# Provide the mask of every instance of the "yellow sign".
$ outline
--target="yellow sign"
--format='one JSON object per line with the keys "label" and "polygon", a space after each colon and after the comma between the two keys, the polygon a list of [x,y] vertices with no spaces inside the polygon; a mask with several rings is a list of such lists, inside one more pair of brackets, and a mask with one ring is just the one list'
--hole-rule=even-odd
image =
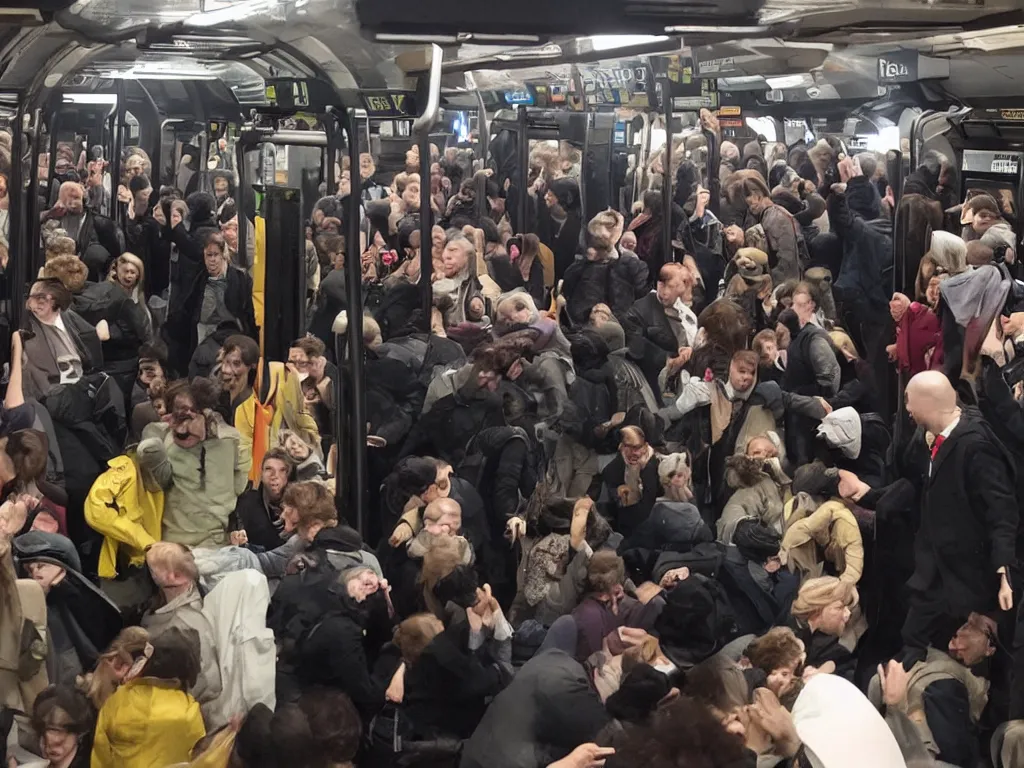
{"label": "yellow sign", "polygon": [[1020,121],[1024,121],[1024,109],[1002,109],[1000,113],[1001,118],[1005,120]]}
{"label": "yellow sign", "polygon": [[740,117],[742,112],[741,107],[731,106],[724,107],[721,107],[718,113],[720,117]]}

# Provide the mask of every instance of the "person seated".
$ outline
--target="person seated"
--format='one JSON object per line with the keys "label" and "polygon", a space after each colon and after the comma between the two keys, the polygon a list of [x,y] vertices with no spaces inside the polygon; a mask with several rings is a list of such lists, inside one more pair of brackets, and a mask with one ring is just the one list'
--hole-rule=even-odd
{"label": "person seated", "polygon": [[174,627],[152,639],[147,653],[132,668],[125,681],[107,700],[100,711],[97,720],[91,760],[91,768],[150,768],[155,765],[171,765],[189,761],[192,749],[206,734],[199,703],[187,692],[194,688],[202,670],[195,632]]}
{"label": "person seated", "polygon": [[800,584],[800,578],[783,567],[780,555],[782,538],[778,532],[757,519],[747,518],[739,521],[734,530],[732,544],[726,548],[719,579],[727,592],[736,617],[737,628],[741,635],[760,634],[785,621]]}
{"label": "person seated", "polygon": [[164,493],[152,475],[142,467],[135,449],[110,460],[105,471],[95,481],[84,504],[84,517],[89,526],[104,537],[99,557],[98,572],[102,589],[127,614],[139,610],[152,595],[151,583],[145,569],[145,554],[148,548],[161,539],[164,507]]}
{"label": "person seated", "polygon": [[146,657],[147,647],[151,648],[149,632],[140,626],[126,626],[117,636],[110,645],[100,656],[93,670],[79,677],[76,681],[76,687],[87,697],[95,712],[99,712],[116,689],[126,681],[129,673],[135,665]]}
{"label": "person seated", "polygon": [[238,499],[233,515],[236,520],[228,526],[233,530],[245,530],[248,544],[268,550],[274,550],[284,542],[284,521],[282,517],[282,498],[293,477],[293,461],[283,448],[272,448],[263,457],[260,482],[258,486],[244,492]]}
{"label": "person seated", "polygon": [[611,514],[615,530],[628,538],[651,514],[659,493],[658,469],[660,460],[647,439],[644,430],[637,426],[624,426],[619,431],[620,436],[619,451],[602,472],[602,480],[610,500]]}
{"label": "person seated", "polygon": [[900,663],[894,661],[879,669],[881,674],[873,676],[868,689],[868,696],[879,709],[893,708],[906,713],[914,724],[929,753],[945,764],[960,766],[975,766],[982,757],[979,736],[980,720],[989,700],[989,684],[985,662],[996,654],[997,625],[993,618],[973,612],[949,642],[947,652],[930,646],[925,658],[906,671]]}
{"label": "person seated", "polygon": [[279,447],[286,452],[294,467],[293,472],[296,480],[300,482],[326,478],[326,471],[323,461],[317,452],[319,446],[315,448],[304,441],[298,434],[287,429],[283,429],[278,433]]}
{"label": "person seated", "polygon": [[116,380],[126,399],[130,396],[132,386],[137,375],[139,348],[149,339],[150,331],[145,310],[131,298],[120,284],[105,280],[98,282],[87,282],[88,270],[84,263],[75,256],[63,256],[50,260],[43,268],[43,277],[59,279],[72,295],[72,308],[81,318],[95,327],[102,346],[103,358],[103,370]]}
{"label": "person seated", "polygon": [[42,279],[32,285],[27,301],[27,330],[32,332],[24,334],[23,344],[25,357],[24,378],[24,395],[41,402],[60,386],[76,383],[86,374],[102,368],[104,362],[101,344],[95,328],[71,309],[73,297],[60,281],[55,279]]}
{"label": "person seated", "polygon": [[204,601],[199,589],[199,572],[193,553],[185,546],[170,542],[158,542],[150,546],[145,556],[146,565],[158,590],[157,598],[140,622],[154,640],[171,629],[190,630],[194,633],[199,666],[195,680],[189,688],[189,692],[204,708],[215,703],[222,691],[222,684],[218,650],[213,625],[203,610]]}
{"label": "person seated", "polygon": [[88,699],[71,685],[51,685],[42,691],[36,698],[31,708],[30,727],[39,742],[31,757],[40,756],[42,761],[21,762],[18,758],[29,756],[17,754],[20,750],[17,746],[9,752],[9,764],[15,768],[19,765],[32,766],[36,768],[89,768],[95,718],[95,714]]}
{"label": "person seated", "polygon": [[59,534],[31,531],[13,538],[13,551],[23,575],[36,581],[46,595],[47,613],[47,629],[51,648],[46,660],[49,680],[57,684],[73,684],[76,677],[93,667],[102,649],[106,648],[122,627],[122,617],[116,606],[84,576],[81,561],[71,540]]}
{"label": "person seated", "polygon": [[671,263],[661,267],[655,290],[633,304],[622,323],[633,351],[642,350],[643,368],[653,390],[660,391],[658,380],[662,371],[668,367],[670,375],[677,373],[692,355],[692,348],[695,344],[698,330],[697,317],[691,308],[694,282],[691,272],[681,264]]}
{"label": "person seated", "polygon": [[620,628],[628,627],[646,630],[652,628],[664,604],[663,600],[657,597],[645,604],[625,593],[625,564],[619,556],[611,552],[598,552],[589,560],[584,597],[577,608],[571,614],[576,623],[578,634],[576,658],[583,661],[600,649],[608,636],[616,634]]}
{"label": "person seated", "polygon": [[[447,738],[465,739],[471,736],[486,710],[487,700],[499,693],[511,677],[511,643],[512,629],[486,585],[479,593],[477,603],[466,610],[454,612],[446,625],[431,614],[421,614],[408,618],[395,629],[394,641],[402,654],[402,684],[401,712],[410,719],[416,740]],[[484,644],[489,635],[494,641]]]}
{"label": "person seated", "polygon": [[615,211],[605,211],[595,216],[587,226],[588,247],[584,257],[567,263],[567,268],[559,263],[564,276],[560,292],[571,325],[580,326],[585,324],[594,305],[603,303],[609,306],[617,319],[624,320],[629,310],[648,290],[647,265],[633,254],[618,252],[617,245],[623,232],[623,217]]}
{"label": "person seated", "polygon": [[840,643],[859,598],[856,587],[851,582],[843,582],[832,575],[809,579],[803,583],[791,608],[788,625],[803,643],[807,653],[806,664],[820,670],[827,662],[833,662],[836,667],[835,673],[851,680],[856,669],[856,660],[848,649]]}
{"label": "person seated", "polygon": [[701,543],[710,543],[715,539],[694,503],[689,454],[676,453],[660,457],[658,471],[661,494],[657,499],[648,518],[638,526],[622,543],[617,550],[624,560],[631,576],[639,583],[650,579],[658,556],[665,550],[683,553],[688,552]]}
{"label": "person seated", "polygon": [[793,495],[785,507],[785,529],[781,550],[783,560],[793,572],[800,574],[802,580],[829,574],[837,575],[841,582],[856,585],[860,580],[864,566],[864,547],[859,526],[856,519],[844,501],[838,498],[838,472],[827,468],[819,461],[799,468],[795,473],[791,489]]}
{"label": "person seated", "polygon": [[212,410],[218,396],[211,381],[197,379],[192,382],[176,382],[168,387],[165,397],[169,417],[166,421],[148,425],[137,449],[138,464],[150,473],[166,494],[163,521],[163,539],[189,546],[221,546],[228,543],[228,524],[239,494],[245,489],[251,462],[250,453],[236,429],[226,425],[221,417]]}

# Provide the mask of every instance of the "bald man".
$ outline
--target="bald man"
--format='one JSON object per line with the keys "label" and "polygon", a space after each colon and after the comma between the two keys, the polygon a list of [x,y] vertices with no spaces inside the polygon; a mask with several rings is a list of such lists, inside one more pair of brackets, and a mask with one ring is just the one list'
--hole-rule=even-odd
{"label": "bald man", "polygon": [[[912,378],[906,389],[906,409],[915,422],[926,431],[927,470],[921,480],[921,518],[914,545],[914,572],[908,583],[910,590],[910,606],[903,629],[905,666],[921,658],[929,644],[942,649],[965,618],[973,612],[996,616],[1014,605],[1008,570],[1016,561],[1016,544],[1019,522],[1013,457],[975,409],[960,409],[951,382],[939,371],[926,371]],[[848,483],[840,492],[871,509],[887,489],[873,491],[860,482],[853,490]]]}

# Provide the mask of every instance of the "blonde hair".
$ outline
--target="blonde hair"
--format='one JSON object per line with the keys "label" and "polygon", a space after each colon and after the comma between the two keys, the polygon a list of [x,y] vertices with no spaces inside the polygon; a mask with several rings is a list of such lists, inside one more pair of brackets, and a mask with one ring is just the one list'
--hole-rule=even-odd
{"label": "blonde hair", "polygon": [[800,588],[798,595],[791,608],[791,615],[797,618],[805,620],[834,603],[841,602],[844,606],[852,609],[859,601],[859,595],[855,585],[842,581],[837,577],[825,576],[807,580]]}
{"label": "blonde hair", "polygon": [[44,278],[58,279],[67,290],[73,294],[79,292],[83,289],[88,277],[88,267],[76,254],[54,256],[46,261],[43,267],[42,272]]}
{"label": "blonde hair", "polygon": [[115,260],[113,269],[110,270],[109,282],[117,282],[116,267],[122,264],[129,264],[135,267],[139,274],[139,278],[136,287],[144,292],[145,280],[145,267],[143,262],[139,257],[132,253],[128,252],[124,252]]}
{"label": "blonde hair", "polygon": [[106,651],[99,656],[94,671],[78,677],[75,682],[78,690],[89,698],[96,710],[100,710],[108,698],[114,693],[120,682],[113,665],[116,660],[127,665],[133,664],[139,655],[144,654],[149,643],[149,634],[146,629],[138,626],[131,626],[123,629],[112,642]]}
{"label": "blonde hair", "polygon": [[832,342],[835,347],[842,352],[846,353],[854,359],[860,359],[857,349],[851,337],[845,331],[837,329],[830,332],[829,335]]}
{"label": "blonde hair", "polygon": [[153,544],[147,549],[146,556],[148,562],[154,563],[165,569],[187,576],[193,582],[197,582],[199,577],[199,571],[193,554],[189,548],[179,543],[160,541]]}

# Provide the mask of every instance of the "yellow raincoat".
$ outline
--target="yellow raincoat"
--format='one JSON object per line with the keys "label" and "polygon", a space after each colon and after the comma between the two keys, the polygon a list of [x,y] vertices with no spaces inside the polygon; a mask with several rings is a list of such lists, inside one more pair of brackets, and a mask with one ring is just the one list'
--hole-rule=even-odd
{"label": "yellow raincoat", "polygon": [[161,768],[189,761],[194,745],[205,736],[205,727],[198,702],[189,694],[181,691],[177,681],[142,677],[131,681],[118,688],[99,711],[91,759],[91,768]]}
{"label": "yellow raincoat", "polygon": [[160,540],[164,503],[163,490],[151,491],[144,486],[133,454],[115,457],[108,462],[109,469],[99,476],[93,485],[84,505],[84,516],[89,526],[105,537],[99,557],[98,573],[101,578],[112,579],[116,577],[119,548],[125,545],[130,565],[140,566],[145,562],[145,548]]}

